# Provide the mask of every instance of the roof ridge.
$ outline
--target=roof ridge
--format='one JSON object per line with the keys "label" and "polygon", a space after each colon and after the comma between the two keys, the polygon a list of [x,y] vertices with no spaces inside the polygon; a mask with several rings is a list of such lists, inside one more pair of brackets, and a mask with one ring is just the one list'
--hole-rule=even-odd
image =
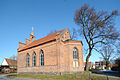
{"label": "roof ridge", "polygon": [[[4,59],[11,60],[15,60],[13,59],[6,58]],[[15,61],[17,61],[16,59]]]}
{"label": "roof ridge", "polygon": [[31,48],[37,46],[41,44],[43,44],[47,42],[55,40],[56,35],[59,31],[61,33],[65,30],[61,30],[56,32],[52,34],[51,34],[39,39],[32,42],[19,50],[18,51],[18,52],[21,51]]}
{"label": "roof ridge", "polygon": [[[42,38],[39,38],[42,39],[51,35],[52,35],[61,31],[63,31],[65,30],[61,30],[59,31],[58,31],[52,34],[50,34]],[[39,40],[40,39],[38,39],[38,40]],[[36,40],[35,39],[35,41],[36,41]],[[34,42],[34,41],[33,40],[33,42]]]}

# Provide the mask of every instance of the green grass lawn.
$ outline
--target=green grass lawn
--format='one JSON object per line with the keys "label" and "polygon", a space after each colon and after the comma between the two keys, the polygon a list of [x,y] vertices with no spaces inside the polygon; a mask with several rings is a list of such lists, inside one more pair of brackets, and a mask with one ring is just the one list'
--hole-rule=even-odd
{"label": "green grass lawn", "polygon": [[[33,74],[12,74],[8,76],[12,76],[16,77],[29,78],[36,79],[49,80],[90,80],[88,79],[95,80],[107,80],[107,77],[108,76],[103,76],[94,74],[89,74],[89,72],[85,72],[83,73],[75,74],[71,74],[57,75],[47,75]],[[120,80],[120,78],[118,78],[108,77],[109,79],[110,80]],[[89,76],[90,76],[90,77],[89,78]]]}

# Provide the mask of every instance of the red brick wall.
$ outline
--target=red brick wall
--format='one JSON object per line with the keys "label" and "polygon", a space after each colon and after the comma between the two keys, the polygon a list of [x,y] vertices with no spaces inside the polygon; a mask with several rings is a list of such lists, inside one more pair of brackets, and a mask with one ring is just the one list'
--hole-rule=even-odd
{"label": "red brick wall", "polygon": [[[80,42],[72,41],[68,41],[65,45],[64,43],[65,48],[64,46],[64,55],[65,53],[64,58],[65,66],[69,66],[65,68],[67,68],[67,71],[83,71],[84,70],[83,67],[84,67],[83,60],[83,53],[82,44]],[[77,48],[78,52],[78,58],[79,56],[78,60],[73,60],[73,48]],[[78,61],[78,62],[79,67],[77,68],[76,66],[74,69],[73,65],[73,61]]]}
{"label": "red brick wall", "polygon": [[[83,56],[82,45],[80,41],[78,42],[73,41],[69,41],[65,43],[61,42],[60,44],[56,44],[56,41],[52,42],[33,48],[20,52],[18,52],[18,73],[21,72],[64,72],[64,71],[66,72],[83,71]],[[73,48],[76,47],[78,49],[79,59],[77,60],[79,64],[79,67],[77,68],[75,67],[74,69],[73,64]],[[44,52],[44,66],[40,66],[40,54],[41,48]],[[34,51],[36,52],[37,60],[36,59],[37,63],[37,66],[35,67],[32,66],[32,60],[33,60],[32,56]],[[30,56],[30,67],[26,67],[27,63],[27,61],[26,56],[28,52]],[[59,48],[56,47],[59,46]]]}
{"label": "red brick wall", "polygon": [[[83,50],[81,41],[75,41],[69,40],[71,41],[64,41],[70,39],[70,36],[69,31],[67,28],[62,35],[60,35],[56,36],[56,40],[58,41],[53,41],[39,46],[35,47],[19,52],[18,53],[18,63],[17,65],[18,69],[18,73],[23,72],[77,72],[85,70],[83,69],[84,65],[83,60]],[[44,52],[44,66],[40,66],[40,56],[41,48]],[[79,59],[75,60],[73,60],[73,48],[77,48],[78,51],[78,55]],[[33,53],[35,52],[37,57],[36,62],[36,67],[33,67]],[[29,53],[30,57],[30,67],[25,66],[27,65],[27,53]],[[73,67],[73,62],[78,62],[78,67]]]}

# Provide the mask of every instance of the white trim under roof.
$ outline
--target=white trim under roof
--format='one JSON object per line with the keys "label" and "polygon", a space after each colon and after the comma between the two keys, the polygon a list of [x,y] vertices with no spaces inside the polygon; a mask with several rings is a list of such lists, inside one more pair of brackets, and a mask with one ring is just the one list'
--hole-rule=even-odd
{"label": "white trim under roof", "polygon": [[8,64],[6,60],[7,59],[4,59],[1,65],[4,66],[8,66]]}

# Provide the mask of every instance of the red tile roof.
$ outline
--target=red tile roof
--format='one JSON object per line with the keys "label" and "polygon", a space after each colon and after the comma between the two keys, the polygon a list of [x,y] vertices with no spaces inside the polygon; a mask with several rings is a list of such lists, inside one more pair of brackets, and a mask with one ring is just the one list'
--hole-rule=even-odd
{"label": "red tile roof", "polygon": [[[92,62],[88,62],[88,65],[91,66],[92,64]],[[86,63],[87,62],[84,62],[84,66]]]}
{"label": "red tile roof", "polygon": [[7,62],[9,66],[17,66],[17,60],[14,60],[5,58],[5,59]]}
{"label": "red tile roof", "polygon": [[95,66],[95,64],[92,65]]}
{"label": "red tile roof", "polygon": [[18,51],[18,52],[31,48],[45,43],[52,41],[54,41],[57,34],[57,33],[61,33],[65,30],[62,30],[57,32],[42,38],[34,41],[27,45],[23,48],[19,50]]}
{"label": "red tile roof", "polygon": [[[88,62],[88,64],[91,64],[91,62]],[[86,62],[83,63],[86,64]]]}
{"label": "red tile roof", "polygon": [[97,63],[105,63],[102,61],[96,61],[98,62],[94,62]]}

